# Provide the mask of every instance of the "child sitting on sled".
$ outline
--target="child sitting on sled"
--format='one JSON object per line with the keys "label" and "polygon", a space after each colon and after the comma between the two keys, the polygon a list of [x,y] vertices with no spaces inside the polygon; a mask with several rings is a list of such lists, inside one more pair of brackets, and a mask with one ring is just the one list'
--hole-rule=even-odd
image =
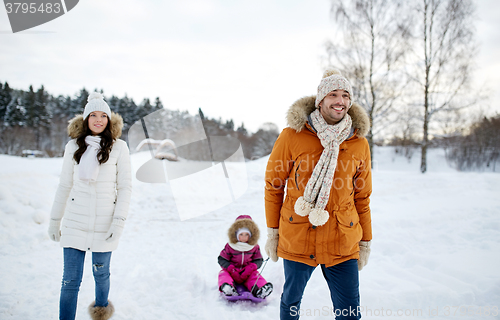
{"label": "child sitting on sled", "polygon": [[273,288],[272,284],[266,281],[257,270],[263,264],[263,260],[258,243],[260,233],[257,224],[247,215],[239,215],[231,226],[228,231],[229,242],[225,246],[218,258],[218,262],[223,269],[219,272],[218,280],[219,290],[223,292],[226,296],[234,296],[238,295],[234,285],[238,284],[243,284],[256,298],[265,298],[272,292]]}

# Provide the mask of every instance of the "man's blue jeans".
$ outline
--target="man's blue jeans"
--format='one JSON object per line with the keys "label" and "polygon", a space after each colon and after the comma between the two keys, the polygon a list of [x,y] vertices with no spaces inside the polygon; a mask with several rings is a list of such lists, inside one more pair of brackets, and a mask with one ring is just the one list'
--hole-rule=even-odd
{"label": "man's blue jeans", "polygon": [[[359,278],[357,260],[353,259],[327,268],[321,264],[323,274],[327,282],[334,307],[333,311],[335,315],[335,319],[361,319],[361,314],[357,312],[360,303],[359,292]],[[305,287],[315,268],[305,264],[284,259],[283,260],[285,280],[280,307],[280,320],[298,319],[301,313],[300,308],[300,304]]]}
{"label": "man's blue jeans", "polygon": [[[82,280],[85,256],[86,252],[71,248],[63,248],[64,258],[64,271],[61,289],[59,318],[62,320],[71,320],[75,319],[79,289]],[[110,266],[111,252],[92,252],[93,273],[95,282],[95,306],[107,307],[108,303],[108,297],[110,285],[110,274],[109,270]]]}

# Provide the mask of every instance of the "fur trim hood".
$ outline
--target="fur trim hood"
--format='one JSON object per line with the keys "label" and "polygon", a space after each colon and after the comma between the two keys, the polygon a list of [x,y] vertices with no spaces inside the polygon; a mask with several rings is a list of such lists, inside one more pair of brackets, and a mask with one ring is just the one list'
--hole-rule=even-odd
{"label": "fur trim hood", "polygon": [[[300,132],[303,128],[307,121],[309,115],[316,109],[315,104],[316,95],[304,97],[296,101],[289,109],[287,113],[287,125],[298,132]],[[357,103],[353,103],[348,112],[352,119],[352,124],[353,128],[358,129],[357,136],[364,137],[368,134],[370,127],[370,123],[369,118],[364,108]]]}
{"label": "fur trim hood", "polygon": [[236,244],[238,241],[236,235],[237,230],[241,228],[245,228],[249,229],[252,235],[247,243],[252,246],[257,244],[260,237],[260,231],[256,223],[250,218],[236,219],[229,229],[228,232],[229,243]]}
{"label": "fur trim hood", "polygon": [[[83,129],[83,123],[84,119],[82,114],[80,114],[69,120],[69,124],[67,128],[68,135],[73,139],[75,139],[82,133]],[[123,118],[117,113],[112,112],[110,120],[112,124],[112,135],[113,139],[117,139],[121,137],[123,126]]]}

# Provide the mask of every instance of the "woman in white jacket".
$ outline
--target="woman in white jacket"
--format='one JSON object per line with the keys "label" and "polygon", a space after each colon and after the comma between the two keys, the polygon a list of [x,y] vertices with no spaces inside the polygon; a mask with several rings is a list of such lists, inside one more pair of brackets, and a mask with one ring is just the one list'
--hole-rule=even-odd
{"label": "woman in white jacket", "polygon": [[131,193],[131,174],[129,152],[126,142],[119,139],[123,126],[122,116],[112,112],[100,93],[94,92],[89,97],[83,115],[78,115],[69,122],[68,133],[71,138],[65,148],[62,171],[51,213],[51,218],[48,232],[51,240],[60,241],[64,255],[64,268],[60,299],[59,319],[75,319],[79,287],[82,279],[84,261],[86,252],[92,252],[93,273],[95,281],[95,300],[88,308],[93,320],[108,320],[114,312],[114,306],[108,301],[111,252],[116,249],[127,217]]}

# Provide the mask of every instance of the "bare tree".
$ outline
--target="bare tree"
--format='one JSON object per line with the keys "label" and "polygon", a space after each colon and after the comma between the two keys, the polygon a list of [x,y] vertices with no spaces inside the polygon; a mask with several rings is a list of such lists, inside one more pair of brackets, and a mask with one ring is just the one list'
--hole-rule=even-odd
{"label": "bare tree", "polygon": [[476,123],[471,127],[468,135],[453,137],[449,143],[450,147],[446,151],[446,157],[448,162],[453,165],[459,170],[490,170],[495,172],[497,163],[500,162],[500,115],[492,118],[484,118]]}
{"label": "bare tree", "polygon": [[421,148],[421,164],[420,169],[423,174],[427,171],[427,149],[429,145],[429,138],[431,121],[437,112],[452,112],[473,105],[476,97],[474,93],[466,92],[470,79],[473,59],[477,52],[473,37],[474,33],[473,20],[474,6],[472,0],[419,0],[419,4],[412,8],[417,15],[414,33],[415,44],[412,48],[412,62],[408,69],[408,74],[418,86],[420,92],[418,100],[423,102],[415,104],[423,107],[423,138]]}
{"label": "bare tree", "polygon": [[397,113],[397,123],[393,126],[392,130],[394,130],[394,136],[392,140],[388,144],[395,146],[394,150],[396,155],[401,155],[405,157],[410,161],[413,156],[414,152],[418,149],[419,145],[417,142],[417,132],[419,123],[415,120],[418,119],[418,115],[415,109],[411,106],[405,104]]}
{"label": "bare tree", "polygon": [[335,35],[335,39],[327,42],[326,46],[329,64],[333,62],[339,65],[343,72],[352,81],[354,93],[354,100],[363,106],[369,114],[371,125],[370,131],[367,137],[373,161],[373,152],[374,137],[388,126],[391,120],[391,112],[399,101],[408,82],[405,78],[402,67],[403,58],[408,48],[409,32],[408,20],[401,14],[402,0],[332,0],[331,11],[335,21],[342,32]]}

